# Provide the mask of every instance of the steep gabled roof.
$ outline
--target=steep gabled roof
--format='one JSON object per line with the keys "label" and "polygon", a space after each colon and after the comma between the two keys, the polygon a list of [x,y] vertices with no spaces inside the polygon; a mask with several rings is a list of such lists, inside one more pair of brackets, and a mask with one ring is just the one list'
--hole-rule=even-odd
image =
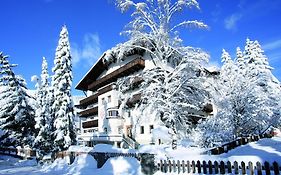
{"label": "steep gabled roof", "polygon": [[103,60],[102,60],[105,55],[105,53],[104,53],[91,68],[86,74],[79,82],[76,86],[75,89],[80,90],[87,91],[88,89],[88,85],[97,79],[101,73],[105,70],[106,70],[107,66],[103,63]]}
{"label": "steep gabled roof", "polygon": [[140,44],[143,48],[142,44],[144,43],[136,43],[133,41],[128,40],[130,41],[124,42],[126,43],[119,44],[111,49],[103,53],[103,54],[91,68],[75,87],[75,89],[80,90],[86,91],[90,89],[88,89],[88,85],[97,80],[98,77],[107,69],[110,64],[116,62],[116,60],[120,60],[123,61],[128,57],[132,55],[138,55],[142,56],[144,54],[145,50],[140,48],[135,47]]}

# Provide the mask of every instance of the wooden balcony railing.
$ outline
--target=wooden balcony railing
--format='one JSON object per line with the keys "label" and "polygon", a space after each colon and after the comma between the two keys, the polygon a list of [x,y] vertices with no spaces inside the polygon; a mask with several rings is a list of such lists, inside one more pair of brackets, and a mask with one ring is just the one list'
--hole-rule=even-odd
{"label": "wooden balcony railing", "polygon": [[105,85],[115,81],[119,78],[133,73],[134,72],[144,68],[145,66],[145,61],[141,58],[137,58],[118,69],[107,75],[93,82],[89,85],[88,84],[88,89],[94,91],[101,87],[105,86]]}
{"label": "wooden balcony railing", "polygon": [[140,94],[135,94],[128,100],[126,104],[128,105],[126,106],[132,107],[138,102],[141,100],[141,94],[139,93]]}
{"label": "wooden balcony railing", "polygon": [[97,115],[98,113],[98,106],[96,106],[96,107],[88,109],[85,110],[78,113],[80,117],[87,117],[93,115]]}
{"label": "wooden balcony railing", "polygon": [[109,85],[103,88],[98,90],[98,92],[90,96],[85,98],[80,101],[79,106],[82,108],[86,108],[88,105],[93,104],[98,102],[98,96],[112,90],[113,89],[113,85],[111,85],[113,84]]}
{"label": "wooden balcony railing", "polygon": [[98,127],[98,120],[94,120],[90,121],[87,121],[82,123],[82,127],[85,128],[91,128]]}

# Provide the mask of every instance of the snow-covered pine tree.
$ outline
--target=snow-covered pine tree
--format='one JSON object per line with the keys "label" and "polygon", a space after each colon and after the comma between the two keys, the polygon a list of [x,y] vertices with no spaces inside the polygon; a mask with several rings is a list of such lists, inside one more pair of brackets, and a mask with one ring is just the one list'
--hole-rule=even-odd
{"label": "snow-covered pine tree", "polygon": [[[236,62],[229,67],[229,69],[225,69],[227,63],[225,61],[221,71],[221,78],[219,82],[221,88],[218,88],[220,92],[218,96],[215,96],[214,100],[218,109],[217,115],[203,122],[197,127],[196,132],[200,136],[195,139],[200,144],[207,147],[216,144],[221,144],[232,140],[240,136],[254,134],[259,134],[263,132],[271,126],[280,126],[280,82],[271,74],[271,68],[263,51],[257,41],[252,41],[247,38],[244,54],[242,54],[240,49],[237,49],[237,55]],[[226,81],[231,81],[231,86],[227,86]],[[227,54],[223,54],[222,58],[224,61]],[[224,77],[229,74],[233,76]]]}
{"label": "snow-covered pine tree", "polygon": [[[147,70],[143,73],[144,82],[142,86],[142,96],[144,103],[140,104],[142,108],[154,109],[156,111],[156,117],[172,130],[173,139],[172,147],[176,149],[176,139],[180,134],[185,135],[189,130],[188,124],[191,124],[192,116],[199,116],[198,112],[206,102],[207,96],[202,78],[202,70],[201,62],[208,60],[208,55],[201,50],[190,47],[186,47],[182,46],[182,41],[179,36],[177,28],[183,27],[208,28],[204,23],[196,20],[185,21],[175,24],[174,18],[178,12],[180,12],[186,8],[194,8],[199,9],[199,3],[195,0],[179,0],[175,1],[167,0],[147,0],[143,2],[136,3],[131,0],[117,0],[116,3],[122,12],[126,11],[130,8],[134,8],[133,19],[128,25],[129,30],[123,32],[129,36],[132,42],[128,42],[123,45],[124,49],[133,47],[145,50],[150,56],[154,62],[155,68]],[[119,89],[127,89],[122,87]]]}
{"label": "snow-covered pine tree", "polygon": [[[236,119],[233,114],[232,107],[232,103],[233,93],[237,79],[237,74],[236,67],[228,52],[223,49],[221,59],[223,63],[220,73],[219,77],[213,86],[216,86],[216,90],[213,95],[213,102],[218,109],[216,116],[209,117],[206,121],[201,121],[197,127],[191,135],[197,144],[206,147],[211,147],[217,144],[220,144],[224,142],[232,140],[234,136],[233,132],[234,126],[239,121],[235,121]],[[239,127],[236,128],[239,129]]]}
{"label": "snow-covered pine tree", "polygon": [[11,64],[7,61],[8,56],[4,56],[3,53],[0,53],[0,84],[1,88],[0,99],[0,129],[8,133],[8,138],[13,145],[14,146],[24,146],[28,145],[31,146],[34,139],[35,130],[34,126],[35,122],[34,118],[35,114],[34,110],[31,104],[31,97],[27,93],[27,89],[23,78],[14,74],[13,70],[11,69],[17,65]]}
{"label": "snow-covered pine tree", "polygon": [[43,155],[49,153],[53,148],[53,133],[54,129],[53,124],[54,120],[52,115],[51,110],[52,105],[50,97],[50,91],[49,82],[48,65],[46,60],[43,56],[42,66],[41,79],[38,81],[37,86],[37,105],[38,107],[36,111],[36,123],[35,127],[38,131],[37,130],[37,135],[34,142],[33,147],[37,149],[39,153]]}
{"label": "snow-covered pine tree", "polygon": [[259,90],[265,96],[261,100],[263,104],[262,108],[259,107],[258,114],[256,118],[257,122],[260,123],[259,129],[261,132],[271,126],[276,126],[280,125],[279,119],[280,121],[281,114],[279,109],[281,94],[280,82],[275,78],[271,71],[273,68],[269,66],[268,58],[264,54],[264,52],[261,47],[258,41],[252,41],[247,38],[246,42],[245,51],[245,55],[248,66],[247,75]]}
{"label": "snow-covered pine tree", "polygon": [[[243,53],[240,48],[241,47],[237,47],[236,50],[236,64],[240,71],[244,70],[245,68],[245,62]],[[241,73],[243,73],[242,71]]]}
{"label": "snow-covered pine tree", "polygon": [[74,124],[73,120],[74,116],[73,104],[71,92],[72,80],[72,58],[70,52],[70,45],[68,36],[68,32],[66,26],[63,26],[61,31],[55,56],[53,72],[55,73],[52,79],[52,84],[54,95],[54,99],[53,110],[55,118],[54,123],[55,131],[54,135],[55,138],[54,143],[55,147],[55,151],[59,151],[67,149],[70,145],[76,143],[76,136],[74,128]]}

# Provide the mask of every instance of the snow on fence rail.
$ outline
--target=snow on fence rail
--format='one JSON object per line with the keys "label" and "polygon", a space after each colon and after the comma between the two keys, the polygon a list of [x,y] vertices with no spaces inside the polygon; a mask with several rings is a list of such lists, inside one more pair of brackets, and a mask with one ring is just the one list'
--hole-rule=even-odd
{"label": "snow on fence rail", "polygon": [[196,161],[183,161],[167,160],[169,161],[164,160],[160,160],[160,161],[157,165],[157,170],[162,172],[165,173],[174,173],[172,174],[179,173],[177,174],[182,173],[215,174],[244,174],[255,175],[253,174],[262,175],[264,174],[269,175],[273,174],[278,175],[280,175],[281,167],[277,164],[279,163],[275,162],[271,164],[268,162],[264,162],[264,164],[259,163],[261,162],[256,162],[256,164],[249,162],[247,164],[244,162],[239,163],[236,161],[232,163],[229,161],[226,162],[222,161],[213,161],[215,162],[210,161],[206,162],[207,161],[199,162],[201,161],[194,162]]}
{"label": "snow on fence rail", "polygon": [[222,145],[218,147],[212,149],[206,152],[214,155],[219,155],[217,154],[227,153],[228,151],[233,149],[239,146],[244,145],[251,142],[257,141],[263,138],[269,138],[273,137],[273,133],[265,133],[265,134],[250,136],[246,137],[242,137],[233,141]]}
{"label": "snow on fence rail", "polygon": [[32,149],[24,148],[8,148],[0,147],[0,154],[5,155],[7,155],[15,157],[22,159],[26,159],[31,157],[35,157],[36,155],[36,151],[30,150]]}
{"label": "snow on fence rail", "polygon": [[[55,159],[62,158],[66,158],[67,159],[69,164],[72,164],[77,156],[85,154],[88,154],[92,156],[97,162],[97,168],[101,168],[109,158],[120,157],[129,157],[136,158],[140,163],[142,172],[145,174],[153,174],[156,168],[154,161],[155,159],[155,155],[146,153],[120,153],[100,152],[76,152],[66,151],[63,151],[55,153],[50,157],[50,159],[44,161],[54,161]],[[34,157],[36,157],[36,151],[34,151],[30,149],[26,149],[6,148],[1,148],[0,146],[0,154],[7,155],[23,159]]]}

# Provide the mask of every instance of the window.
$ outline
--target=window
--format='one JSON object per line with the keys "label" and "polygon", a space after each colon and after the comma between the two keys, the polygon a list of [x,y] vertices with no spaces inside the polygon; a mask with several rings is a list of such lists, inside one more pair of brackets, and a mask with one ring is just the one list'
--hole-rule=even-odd
{"label": "window", "polygon": [[154,126],[152,125],[149,126],[150,130],[150,133],[152,133],[152,131],[154,128]]}
{"label": "window", "polygon": [[118,134],[122,134],[123,132],[123,131],[122,127],[118,127]]}
{"label": "window", "polygon": [[111,95],[109,95],[108,98],[108,103],[112,102],[111,101]]}
{"label": "window", "polygon": [[118,116],[118,111],[116,110],[110,110],[112,111],[108,111],[108,116]]}
{"label": "window", "polygon": [[105,104],[105,99],[103,97],[102,99],[101,102],[102,100],[102,105]]}
{"label": "window", "polygon": [[144,126],[140,126],[140,134],[144,134]]}

